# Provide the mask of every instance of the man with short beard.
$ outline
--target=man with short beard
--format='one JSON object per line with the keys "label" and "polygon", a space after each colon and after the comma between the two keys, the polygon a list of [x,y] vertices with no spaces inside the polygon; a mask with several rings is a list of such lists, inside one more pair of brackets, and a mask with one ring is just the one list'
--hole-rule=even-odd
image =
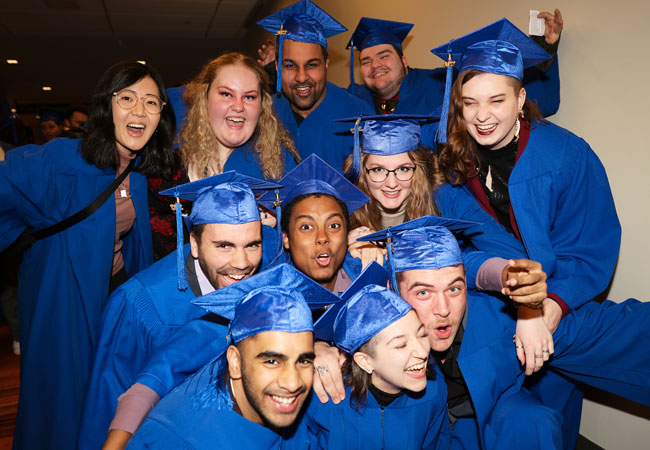
{"label": "man with short beard", "polygon": [[[413,24],[362,17],[346,48],[359,50],[360,71],[363,79],[363,85],[355,84],[352,69],[350,84],[348,91],[373,106],[377,114],[431,114],[442,104],[445,87],[445,69],[414,69],[408,66],[407,60],[403,53],[402,43],[412,28]],[[535,100],[545,117],[554,114],[559,109],[559,75],[556,55],[563,23],[560,11],[556,9],[554,14],[547,12],[540,13],[537,17],[544,18],[546,25],[546,35],[533,37],[542,48],[553,57],[543,66],[526,71],[524,82],[528,97]]]}
{"label": "man with short beard", "polygon": [[338,302],[336,296],[290,266],[283,264],[242,282],[197,299],[196,303],[210,311],[230,320],[229,334],[230,344],[224,352],[164,398],[149,415],[129,444],[129,448],[170,448],[259,450],[270,449],[309,449],[309,438],[305,427],[296,421],[309,394],[314,371],[313,326],[311,309]]}
{"label": "man with short beard", "polygon": [[277,35],[278,61],[276,65],[278,73],[278,83],[277,90],[282,93],[274,99],[276,113],[290,133],[303,159],[313,153],[341,172],[344,160],[352,151],[352,143],[346,138],[348,129],[346,125],[334,122],[335,118],[373,114],[373,109],[368,105],[327,80],[327,70],[329,63],[327,52],[327,38],[347,30],[343,26],[309,0],[301,1],[279,11],[258,22],[261,27]]}
{"label": "man with short beard", "polygon": [[[192,361],[185,356],[186,345],[198,332],[211,334],[205,340],[213,344],[191,350],[199,361],[207,361],[222,349],[227,330],[223,323],[210,327],[197,327],[196,320],[205,315],[205,310],[191,304],[191,300],[249,277],[257,270],[262,259],[262,229],[258,206],[250,186],[257,190],[274,189],[280,186],[232,171],[176,187],[165,194],[193,201],[192,212],[185,218],[190,234],[190,245],[182,246],[182,229],[178,233],[180,242],[178,249],[149,268],[137,274],[115,291],[108,300],[103,316],[95,362],[88,386],[79,441],[79,448],[100,448],[110,429],[107,442],[119,443],[123,446],[153,405],[180,381],[170,377],[172,367],[187,370],[185,377],[202,366],[190,367]],[[177,201],[177,224],[182,223],[180,205]]]}

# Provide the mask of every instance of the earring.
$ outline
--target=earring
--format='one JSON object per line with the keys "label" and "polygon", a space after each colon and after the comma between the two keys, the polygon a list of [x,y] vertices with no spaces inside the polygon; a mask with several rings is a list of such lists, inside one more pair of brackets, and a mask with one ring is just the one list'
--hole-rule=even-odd
{"label": "earring", "polygon": [[366,372],[370,375],[372,375],[373,371],[372,369],[366,369]]}
{"label": "earring", "polygon": [[520,122],[519,118],[517,118],[514,125],[514,137],[513,142],[517,142],[519,137],[520,127]]}
{"label": "earring", "polygon": [[518,113],[521,118],[523,119],[524,117],[524,112],[522,108],[519,108],[519,109]]}

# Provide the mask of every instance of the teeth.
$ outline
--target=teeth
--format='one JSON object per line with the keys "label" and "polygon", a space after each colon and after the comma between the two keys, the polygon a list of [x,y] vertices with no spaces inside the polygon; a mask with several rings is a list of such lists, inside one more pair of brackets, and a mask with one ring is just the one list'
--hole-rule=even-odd
{"label": "teeth", "polygon": [[425,363],[423,361],[422,363],[411,366],[407,368],[406,369],[406,370],[411,371],[418,371],[424,368],[425,367]]}
{"label": "teeth", "polygon": [[127,127],[142,129],[143,129],[146,127],[142,124],[128,124]]}
{"label": "teeth", "polygon": [[301,92],[306,92],[311,88],[307,87],[297,87],[296,89]]}
{"label": "teeth", "polygon": [[486,131],[496,127],[496,124],[492,124],[490,125],[477,125],[477,127],[479,130]]}
{"label": "teeth", "polygon": [[281,403],[284,407],[290,405],[294,401],[296,397],[288,397],[290,398],[277,396],[275,395],[271,395],[271,396],[275,402]]}
{"label": "teeth", "polygon": [[243,274],[238,275],[236,274],[229,274],[228,276],[234,279],[239,280],[243,279],[245,275]]}
{"label": "teeth", "polygon": [[329,257],[329,254],[325,254],[327,253],[318,255],[318,258],[325,258]]}
{"label": "teeth", "polygon": [[239,117],[229,117],[225,120],[228,120],[232,122],[239,123],[244,122],[244,119]]}

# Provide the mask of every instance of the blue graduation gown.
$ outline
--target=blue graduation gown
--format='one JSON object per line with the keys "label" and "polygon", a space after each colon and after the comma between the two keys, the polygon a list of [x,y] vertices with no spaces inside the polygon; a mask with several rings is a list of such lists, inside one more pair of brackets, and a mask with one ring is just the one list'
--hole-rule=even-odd
{"label": "blue graduation gown", "polygon": [[[515,329],[515,317],[503,308],[503,303],[486,294],[468,290],[467,321],[458,360],[461,371],[469,391],[476,415],[476,427],[472,428],[466,419],[460,419],[452,428],[452,448],[464,441],[463,448],[479,448],[478,444],[473,446],[466,443],[480,439],[480,446],[485,449],[532,448],[563,448],[562,421],[571,419],[540,403],[527,389],[523,388],[524,374],[518,363],[512,339]],[[564,317],[554,335],[555,352],[548,363],[549,367],[563,375],[646,405],[650,404],[650,356],[644,348],[650,335],[650,303],[630,300],[622,303],[606,301],[601,305],[593,301]]]}
{"label": "blue graduation gown", "polygon": [[294,448],[303,450],[309,448],[308,435],[302,426],[286,431],[281,435],[267,428],[252,422],[233,411],[231,401],[216,393],[216,386],[224,382],[220,379],[214,379],[218,372],[214,363],[210,362],[198,372],[176,388],[158,403],[129,442],[127,449],[153,449],[166,450],[190,449],[197,450],[202,449],[263,450],[290,449]]}
{"label": "blue graduation gown", "polygon": [[[223,171],[235,170],[243,174],[261,179],[265,179],[260,163],[259,157],[252,147],[249,150],[249,142],[240,147],[233,149],[224,166]],[[285,174],[297,166],[297,164],[293,156],[283,146],[284,174]]]}
{"label": "blue graduation gown", "polygon": [[[80,448],[99,448],[106,437],[110,423],[115,413],[119,396],[135,383],[138,375],[158,349],[162,347],[169,337],[186,323],[205,314],[205,310],[190,303],[196,297],[190,288],[180,292],[177,286],[176,251],[137,274],[113,292],[109,299],[103,316],[92,374],[89,380],[79,441]],[[152,376],[151,380],[139,380],[162,396],[174,386],[160,387],[161,382]],[[189,255],[189,244],[185,246],[184,256]],[[173,359],[177,355],[169,354],[166,359]]]}
{"label": "blue graduation gown", "polygon": [[309,432],[314,435],[317,449],[397,449],[401,450],[440,449],[447,449],[449,444],[449,427],[446,408],[447,390],[441,374],[437,368],[436,380],[429,380],[422,396],[404,394],[385,407],[379,405],[373,395],[369,394],[366,405],[360,405],[358,410],[352,403],[350,396],[351,388],[346,387],[346,399],[337,405],[330,402],[322,404],[316,396],[312,396],[304,418]]}
{"label": "blue graduation gown", "polygon": [[374,108],[332,83],[328,82],[324,99],[303,121],[298,127],[289,102],[283,95],[274,96],[274,106],[276,113],[291,135],[300,154],[303,159],[314,153],[334,168],[341,171],[345,160],[353,151],[353,141],[349,123],[334,122],[335,119],[353,116],[374,114]]}
{"label": "blue graduation gown", "polygon": [[[37,242],[24,253],[19,272],[19,323],[21,347],[21,388],[14,439],[14,449],[75,448],[87,378],[90,372],[101,316],[108,294],[112,266],[115,230],[115,204],[111,196],[95,213],[81,222],[57,234]],[[56,139],[43,146],[29,146],[13,150],[0,165],[0,248],[5,249],[27,228],[38,230],[57,223],[89,205],[117,177],[114,169],[101,170],[85,162],[79,152],[80,140]],[[147,200],[146,178],[135,172],[130,173],[130,189],[136,214],[132,230],[124,237],[122,251],[127,272],[134,273],[152,264],[152,249]]]}
{"label": "blue graduation gown", "polygon": [[[399,114],[430,114],[442,105],[445,87],[446,69],[441,67],[434,69],[412,69],[405,77],[399,90],[399,101],[394,113]],[[545,117],[556,113],[559,108],[560,100],[560,85],[558,59],[556,54],[555,60],[547,72],[542,73],[534,67],[527,69],[524,74],[524,87],[527,93],[527,97],[537,103],[539,109]],[[349,91],[367,103],[374,109],[374,102],[371,92],[365,85],[355,84],[354,88],[348,86]]]}
{"label": "blue graduation gown", "polygon": [[[481,265],[491,257],[500,257],[506,259],[518,259],[527,257],[525,250],[521,242],[506,230],[502,225],[497,222],[485,211],[479,205],[468,191],[462,190],[451,191],[455,197],[447,196],[448,184],[435,190],[433,194],[441,216],[477,222],[480,224],[468,228],[458,237],[463,256],[468,287],[475,288],[475,279]],[[444,193],[438,193],[441,188]],[[457,197],[466,197],[461,200]]]}
{"label": "blue graduation gown", "polygon": [[[539,261],[546,272],[549,296],[560,299],[571,309],[578,308],[602,292],[609,283],[617,261],[621,230],[605,170],[595,154],[586,142],[564,129],[552,124],[538,124],[531,129],[527,145],[516,163],[509,180],[509,191],[512,208],[528,259]],[[531,391],[548,406],[560,411],[566,419],[563,424],[566,447],[573,447],[578,433],[582,401],[580,390],[552,372],[544,370],[536,384],[531,386]],[[466,186],[453,186],[449,184],[441,187],[435,192],[436,202],[444,215],[463,219],[465,209],[479,204]],[[497,222],[489,216],[486,221]]]}
{"label": "blue graduation gown", "polygon": [[[608,285],[616,264],[620,243],[621,229],[605,170],[598,158],[585,141],[564,129],[550,123],[536,125],[531,130],[528,143],[511,173],[508,186],[511,203],[524,246],[530,259],[540,262],[548,277],[548,292],[560,298],[572,309],[578,308],[601,293]],[[466,203],[477,202],[466,186],[455,186],[446,184],[435,191],[436,202],[444,215],[460,219],[466,218],[453,213],[464,211]]]}
{"label": "blue graduation gown", "polygon": [[[135,276],[115,291],[109,299],[102,321],[102,328],[92,373],[89,380],[78,447],[91,449],[101,447],[116,410],[119,396],[135,383],[141,383],[152,389],[162,398],[173,388],[225,350],[227,329],[223,324],[200,319],[207,313],[204,309],[190,303],[197,295],[189,288],[181,292],[177,287],[176,251]],[[266,242],[267,237],[273,238],[277,235],[272,228],[263,226],[264,245],[263,254],[268,246],[271,253],[278,247],[275,242]],[[184,249],[184,257],[188,258],[190,247],[188,243]]]}

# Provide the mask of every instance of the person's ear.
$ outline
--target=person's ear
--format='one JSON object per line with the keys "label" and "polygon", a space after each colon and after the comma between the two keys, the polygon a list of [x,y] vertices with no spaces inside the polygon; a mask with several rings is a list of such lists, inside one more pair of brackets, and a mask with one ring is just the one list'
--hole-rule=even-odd
{"label": "person's ear", "polygon": [[199,257],[199,243],[194,234],[190,232],[190,238],[191,254],[194,259],[198,259]]}
{"label": "person's ear", "polygon": [[241,354],[238,348],[234,345],[230,345],[226,352],[226,356],[228,363],[228,369],[230,378],[236,380],[240,379],[242,375],[241,364]]}
{"label": "person's ear", "polygon": [[284,249],[288,251],[290,250],[289,237],[287,233],[283,233],[283,245]]}
{"label": "person's ear", "polygon": [[372,374],[374,370],[371,357],[365,353],[361,352],[355,352],[353,356],[354,362],[363,370],[368,374]]}

